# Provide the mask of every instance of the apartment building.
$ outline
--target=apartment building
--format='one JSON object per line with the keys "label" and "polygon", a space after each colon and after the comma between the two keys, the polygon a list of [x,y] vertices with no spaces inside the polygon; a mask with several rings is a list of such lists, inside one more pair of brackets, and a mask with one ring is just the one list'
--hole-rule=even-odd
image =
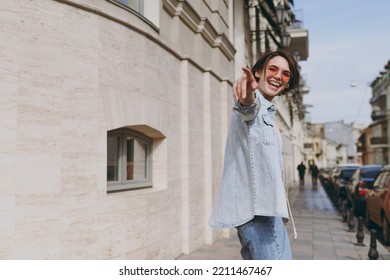
{"label": "apartment building", "polygon": [[379,164],[389,164],[390,131],[389,127],[390,123],[389,113],[390,107],[389,103],[390,99],[390,59],[377,77],[370,85],[372,89],[372,97],[370,102],[372,109],[371,117],[373,122],[370,125],[370,132],[371,136],[367,144],[372,151],[372,163]]}
{"label": "apartment building", "polygon": [[332,167],[340,163],[362,163],[362,155],[360,155],[362,149],[358,147],[359,138],[361,139],[361,129],[352,124],[347,124],[342,121],[338,121],[336,122],[331,122],[314,124],[309,122],[305,124],[305,139],[304,143],[305,159],[307,162],[313,160],[321,168],[328,167]]}

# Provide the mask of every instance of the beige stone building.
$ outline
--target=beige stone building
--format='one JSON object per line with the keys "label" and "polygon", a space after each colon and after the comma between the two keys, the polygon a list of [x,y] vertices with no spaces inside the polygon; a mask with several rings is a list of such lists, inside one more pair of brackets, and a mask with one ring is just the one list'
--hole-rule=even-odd
{"label": "beige stone building", "polygon": [[319,168],[332,168],[338,164],[351,163],[362,163],[362,157],[361,150],[357,145],[360,134],[362,128],[352,124],[347,124],[342,121],[335,122],[319,123],[315,124],[309,122],[305,124],[305,140],[304,144],[305,158],[308,161],[313,161],[317,164]]}
{"label": "beige stone building", "polygon": [[[187,1],[179,0],[40,0],[22,1],[2,0],[0,4],[0,154],[0,259],[174,259],[180,255],[189,253],[232,232],[228,231],[212,231],[207,223],[214,196],[218,189],[222,167],[225,140],[232,101],[232,84],[242,64],[251,64],[260,51],[254,45],[249,19],[252,7],[262,4],[270,14],[279,2],[289,14],[279,26],[290,25],[293,16],[289,1],[244,1],[220,0]],[[295,160],[303,147],[299,97],[298,93],[280,100],[278,116],[286,147],[286,182],[294,182]],[[281,40],[276,33],[275,40]]]}

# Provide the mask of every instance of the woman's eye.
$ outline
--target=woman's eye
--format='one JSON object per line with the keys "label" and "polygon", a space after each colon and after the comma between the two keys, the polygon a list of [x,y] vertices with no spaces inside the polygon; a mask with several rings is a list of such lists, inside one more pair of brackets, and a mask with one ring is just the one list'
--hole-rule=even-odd
{"label": "woman's eye", "polygon": [[278,69],[274,67],[270,67],[268,68],[269,72],[274,73],[275,73],[279,70]]}

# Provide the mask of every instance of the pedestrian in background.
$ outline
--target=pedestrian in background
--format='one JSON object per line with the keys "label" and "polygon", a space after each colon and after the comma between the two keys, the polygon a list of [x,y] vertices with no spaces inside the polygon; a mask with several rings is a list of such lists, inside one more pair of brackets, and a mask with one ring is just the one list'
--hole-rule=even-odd
{"label": "pedestrian in background", "polygon": [[300,184],[300,188],[304,188],[304,177],[305,175],[306,167],[302,161],[298,166],[297,169],[299,174]]}
{"label": "pedestrian in background", "polygon": [[309,170],[311,174],[312,180],[312,187],[313,189],[317,189],[318,185],[318,180],[319,170],[317,166],[313,160],[312,163],[310,166]]}
{"label": "pedestrian in background", "polygon": [[252,69],[243,66],[243,74],[233,85],[233,91],[235,100],[231,117],[230,126],[226,144],[223,174],[219,194],[213,208],[209,222],[210,226],[214,228],[230,228],[235,227],[241,244],[241,254],[244,259],[291,259],[291,249],[288,234],[284,224],[291,218],[296,236],[295,226],[289,207],[287,192],[283,180],[282,137],[275,121],[276,106],[272,103],[275,97],[289,91],[295,90],[299,85],[299,74],[297,63],[287,51],[266,52],[255,64]]}

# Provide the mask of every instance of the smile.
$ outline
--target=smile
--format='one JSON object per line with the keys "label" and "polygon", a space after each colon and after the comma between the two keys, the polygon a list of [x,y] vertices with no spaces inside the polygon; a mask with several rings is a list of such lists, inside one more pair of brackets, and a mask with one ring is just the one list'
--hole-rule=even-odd
{"label": "smile", "polygon": [[268,81],[268,83],[269,85],[278,89],[279,88],[283,85],[282,84],[274,81]]}

